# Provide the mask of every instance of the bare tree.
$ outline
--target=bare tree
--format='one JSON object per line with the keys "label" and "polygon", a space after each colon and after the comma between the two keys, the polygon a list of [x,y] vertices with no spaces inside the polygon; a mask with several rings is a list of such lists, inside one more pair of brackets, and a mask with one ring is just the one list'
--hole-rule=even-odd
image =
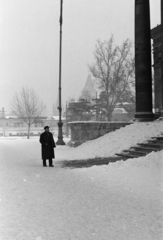
{"label": "bare tree", "polygon": [[23,87],[20,93],[21,94],[16,93],[13,99],[12,104],[12,110],[14,114],[19,117],[23,119],[23,120],[28,126],[28,132],[27,137],[29,140],[30,134],[30,128],[33,123],[35,123],[39,116],[43,113],[46,108],[42,101],[40,101],[38,96],[33,89],[31,89]]}
{"label": "bare tree", "polygon": [[95,83],[100,90],[104,94],[106,99],[106,103],[105,108],[106,108],[107,116],[108,121],[111,121],[112,113],[116,105],[130,84],[132,84],[134,80],[134,71],[135,65],[134,60],[132,56],[132,45],[131,40],[127,39],[123,42],[122,46],[116,46],[113,35],[108,41],[101,42],[99,39],[97,42],[94,53],[95,63],[89,65],[89,69],[91,73],[95,79]]}

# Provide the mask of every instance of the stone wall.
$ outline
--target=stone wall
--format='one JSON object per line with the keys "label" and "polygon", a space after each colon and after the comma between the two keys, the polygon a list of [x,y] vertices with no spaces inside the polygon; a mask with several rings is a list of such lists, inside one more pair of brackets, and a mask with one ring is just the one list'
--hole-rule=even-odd
{"label": "stone wall", "polygon": [[72,122],[68,123],[69,126],[71,130],[71,139],[68,145],[74,147],[79,145],[86,141],[95,139],[108,133],[116,130],[127,125],[131,124],[131,122],[93,122],[89,121],[83,122],[85,121],[82,121],[78,122]]}

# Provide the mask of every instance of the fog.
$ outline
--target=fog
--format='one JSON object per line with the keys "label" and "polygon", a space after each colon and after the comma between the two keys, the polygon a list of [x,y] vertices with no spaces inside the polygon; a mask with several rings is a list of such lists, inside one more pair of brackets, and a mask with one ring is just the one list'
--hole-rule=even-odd
{"label": "fog", "polygon": [[[59,26],[60,4],[60,0],[30,0],[26,1],[18,0],[1,0],[0,3],[0,94],[0,110],[3,106],[7,112],[10,111],[10,104],[16,91],[19,92],[24,85],[33,88],[47,105],[48,114],[52,114],[52,105],[56,103],[57,99],[59,76]],[[134,0],[102,0],[102,4],[100,0],[80,0],[76,1],[70,0],[64,0],[63,4],[62,63],[62,102],[64,107],[66,101],[70,98],[78,98],[82,89],[84,86],[89,73],[88,64],[93,62],[93,53],[97,39],[108,40],[113,33],[117,44],[122,44],[123,40],[130,38],[134,43]],[[160,23],[160,0],[151,0],[151,28]]]}

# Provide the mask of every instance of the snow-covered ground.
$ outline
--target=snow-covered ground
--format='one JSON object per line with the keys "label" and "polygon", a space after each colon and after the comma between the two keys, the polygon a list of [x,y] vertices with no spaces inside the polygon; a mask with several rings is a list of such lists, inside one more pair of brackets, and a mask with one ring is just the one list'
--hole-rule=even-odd
{"label": "snow-covered ground", "polygon": [[159,240],[163,239],[163,151],[155,153],[153,152],[145,157],[136,158],[125,161],[120,161],[103,166],[95,166],[88,168],[74,169],[62,168],[60,164],[61,160],[79,160],[96,157],[101,157],[114,156],[114,154],[146,140],[153,136],[161,135],[163,132],[163,122],[155,122],[146,123],[135,123],[108,134],[95,140],[89,141],[76,148],[70,148],[67,146],[58,146],[55,150],[56,158],[54,161],[55,168],[43,168],[41,158],[41,150],[38,138],[25,139],[15,138],[0,138],[0,240],[93,240],[142,240],[146,239],[151,240]]}

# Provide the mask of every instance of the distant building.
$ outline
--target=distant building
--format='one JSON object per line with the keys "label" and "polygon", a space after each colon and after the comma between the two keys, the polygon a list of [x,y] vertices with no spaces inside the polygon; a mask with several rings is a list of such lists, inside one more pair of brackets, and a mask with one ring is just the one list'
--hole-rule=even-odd
{"label": "distant building", "polygon": [[90,101],[94,98],[96,97],[96,92],[93,81],[92,80],[91,75],[88,75],[85,85],[81,93],[81,98],[83,98],[89,101]]}
{"label": "distant building", "polygon": [[[4,108],[1,112],[0,110],[0,134],[1,138],[3,136],[7,137],[8,136],[27,136],[28,127],[27,125],[22,118],[13,115],[5,114]],[[39,136],[44,130],[44,126],[48,125],[49,127],[50,125],[50,130],[53,134],[57,136],[58,132],[58,116],[49,117],[45,116],[39,116],[35,123],[31,125],[31,129],[30,134],[32,136]],[[63,131],[63,135],[64,133],[66,128],[65,126],[65,122],[66,122],[65,118],[62,118],[63,124],[64,122]]]}
{"label": "distant building", "polygon": [[0,118],[6,117],[5,116],[5,112],[3,107],[1,111],[0,109]]}

